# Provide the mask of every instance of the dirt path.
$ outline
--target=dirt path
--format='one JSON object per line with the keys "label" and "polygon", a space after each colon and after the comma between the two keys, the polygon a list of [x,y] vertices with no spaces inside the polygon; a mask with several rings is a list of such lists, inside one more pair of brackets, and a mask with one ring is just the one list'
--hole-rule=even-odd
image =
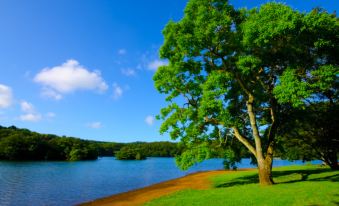
{"label": "dirt path", "polygon": [[171,180],[153,185],[143,188],[127,192],[114,195],[104,198],[81,204],[81,205],[86,206],[136,206],[141,205],[149,201],[162,196],[173,193],[180,190],[187,189],[206,189],[211,187],[211,183],[209,180],[210,177],[215,175],[228,173],[235,172],[233,171],[217,170],[215,171],[211,171],[194,173],[180,178]]}

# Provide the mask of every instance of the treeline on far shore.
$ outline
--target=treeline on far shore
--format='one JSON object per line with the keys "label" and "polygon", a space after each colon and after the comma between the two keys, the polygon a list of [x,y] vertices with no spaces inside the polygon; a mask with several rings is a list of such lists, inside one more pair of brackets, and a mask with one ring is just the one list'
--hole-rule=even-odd
{"label": "treeline on far shore", "polygon": [[94,160],[102,156],[115,156],[119,159],[143,159],[146,157],[172,157],[181,153],[183,148],[176,143],[170,142],[154,142],[148,143],[144,142],[124,143],[83,140],[78,138],[53,135],[51,134],[42,134],[25,129],[21,129],[14,126],[6,127],[0,126],[0,160],[65,160],[69,161],[84,160]]}

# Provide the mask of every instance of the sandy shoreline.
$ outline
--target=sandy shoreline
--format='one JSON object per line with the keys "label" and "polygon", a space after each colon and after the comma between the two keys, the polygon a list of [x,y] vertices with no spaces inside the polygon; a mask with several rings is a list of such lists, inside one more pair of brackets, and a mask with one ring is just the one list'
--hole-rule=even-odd
{"label": "sandy shoreline", "polygon": [[[232,173],[237,171],[219,170],[213,170],[215,171],[210,171],[193,173],[183,177],[163,182],[146,187],[122,193],[117,194],[110,196],[98,199],[88,202],[79,205],[86,206],[111,206],[115,205],[122,206],[136,206],[141,205],[149,201],[160,197],[166,195],[173,193],[180,190],[189,189],[207,189],[211,187],[210,177],[220,174]],[[239,171],[250,170],[254,170],[252,169],[240,169]]]}

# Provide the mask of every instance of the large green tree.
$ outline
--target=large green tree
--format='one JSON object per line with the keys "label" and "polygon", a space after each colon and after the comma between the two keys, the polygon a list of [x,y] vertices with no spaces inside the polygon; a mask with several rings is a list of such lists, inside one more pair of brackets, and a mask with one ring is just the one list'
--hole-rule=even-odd
{"label": "large green tree", "polygon": [[338,18],[320,9],[316,9],[309,13],[301,13],[285,5],[277,3],[268,3],[257,9],[248,10],[244,9],[236,10],[225,0],[190,0],[185,9],[183,18],[177,22],[170,21],[163,31],[165,39],[160,51],[160,57],[168,60],[169,64],[158,69],[154,77],[155,85],[158,91],[167,95],[168,106],[162,109],[159,118],[164,120],[159,132],[169,132],[172,139],[180,139],[188,148],[178,159],[179,166],[186,168],[196,162],[210,157],[210,151],[215,142],[230,138],[236,138],[250,151],[257,161],[260,184],[265,185],[273,184],[271,172],[275,142],[278,130],[283,120],[283,111],[296,107],[301,107],[311,101],[318,101],[319,94],[329,89],[333,81],[337,81],[338,72],[339,40]]}

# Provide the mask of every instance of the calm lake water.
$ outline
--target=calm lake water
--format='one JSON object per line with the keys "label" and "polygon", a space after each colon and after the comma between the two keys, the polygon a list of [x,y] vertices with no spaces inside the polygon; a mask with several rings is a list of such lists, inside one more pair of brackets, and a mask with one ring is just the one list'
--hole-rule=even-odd
{"label": "calm lake water", "polygon": [[[191,168],[187,171],[181,171],[175,165],[174,158],[151,158],[141,161],[120,161],[113,158],[106,157],[93,161],[63,162],[12,162],[0,161],[0,206],[6,206],[11,205],[15,206],[28,205],[55,205],[59,206],[66,205],[71,205],[118,193],[125,192],[130,190],[147,186],[152,184],[171,179],[180,177],[193,172],[209,170],[222,169],[222,159],[214,159],[208,160]],[[294,164],[302,164],[301,160],[292,162],[281,160],[274,160],[274,166],[280,166]],[[250,159],[243,159],[242,163],[237,166],[241,168],[255,167],[250,164]],[[312,163],[320,163],[320,161],[316,161]]]}

